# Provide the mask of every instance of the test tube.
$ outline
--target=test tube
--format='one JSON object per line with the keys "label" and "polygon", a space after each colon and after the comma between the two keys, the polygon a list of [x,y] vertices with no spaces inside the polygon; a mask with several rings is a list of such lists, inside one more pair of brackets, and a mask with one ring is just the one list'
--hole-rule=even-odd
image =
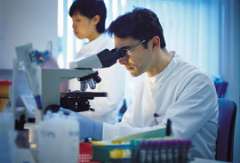
{"label": "test tube", "polygon": [[173,149],[175,148],[174,145],[173,140],[168,140],[167,143],[168,144],[167,147],[167,151],[168,163],[173,163]]}
{"label": "test tube", "polygon": [[139,160],[140,158],[139,162],[141,163],[145,163],[146,159],[146,141],[142,141],[141,145],[140,146],[140,152],[139,150],[140,154]]}
{"label": "test tube", "polygon": [[173,144],[172,152],[173,156],[172,155],[173,163],[178,163],[178,159],[179,151],[178,147],[179,149],[178,140],[173,140],[172,144]]}
{"label": "test tube", "polygon": [[146,148],[147,155],[146,159],[147,163],[152,163],[153,161],[153,141],[147,141]]}
{"label": "test tube", "polygon": [[166,146],[166,142],[164,141],[160,141],[160,143],[161,149],[160,147],[161,152],[160,157],[161,155],[161,163],[167,163],[167,155]]}
{"label": "test tube", "polygon": [[132,148],[131,155],[131,162],[140,162],[138,160],[139,156],[140,142],[141,144],[140,140],[132,140],[131,143]]}
{"label": "test tube", "polygon": [[155,163],[159,163],[160,161],[160,156],[159,147],[160,149],[159,145],[159,141],[154,141],[153,148],[153,162]]}
{"label": "test tube", "polygon": [[189,157],[188,156],[189,150],[191,143],[189,140],[183,140],[183,148],[182,146],[183,150],[183,159],[184,163],[188,162],[189,161]]}

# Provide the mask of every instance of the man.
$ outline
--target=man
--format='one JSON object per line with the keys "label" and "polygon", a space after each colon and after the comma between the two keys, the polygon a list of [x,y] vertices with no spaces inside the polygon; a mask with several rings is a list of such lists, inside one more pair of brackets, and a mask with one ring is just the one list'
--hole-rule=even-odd
{"label": "man", "polygon": [[[69,11],[69,15],[71,16],[73,24],[72,26],[75,34],[77,38],[82,39],[87,39],[89,42],[82,47],[76,56],[76,60],[80,60],[80,59],[94,55],[105,49],[112,49],[114,46],[113,39],[108,36],[105,32],[106,8],[103,0],[75,0],[72,4]],[[102,69],[98,70],[101,81],[94,90],[88,89],[85,91],[107,92],[108,96],[106,97],[99,97],[94,99],[90,101],[90,105],[95,111],[84,112],[80,114],[82,114],[100,121],[111,123],[116,123],[118,119],[118,112],[123,100],[124,92],[124,85],[125,71],[120,64],[116,64],[110,68]],[[70,82],[70,90],[80,90],[80,83],[75,79]]]}
{"label": "man", "polygon": [[[127,55],[119,59],[119,62],[125,66],[132,76],[138,77],[137,81],[138,89],[135,89],[135,96],[132,104],[124,115],[122,122],[115,125],[105,123],[102,125],[96,122],[88,120],[83,117],[79,117],[81,129],[82,124],[87,124],[92,127],[92,132],[82,136],[91,136],[97,139],[113,139],[117,137],[151,129],[159,128],[166,125],[167,118],[172,121],[172,127],[173,137],[179,138],[183,138],[192,140],[193,147],[191,152],[194,157],[199,157],[213,159],[215,154],[215,144],[217,133],[217,125],[218,113],[217,98],[214,87],[208,77],[202,73],[195,67],[183,61],[178,57],[167,51],[162,27],[155,13],[147,9],[138,9],[121,16],[111,23],[109,30],[110,33],[114,34],[115,46],[117,48],[125,47],[127,50]],[[81,133],[86,131],[80,129]]]}

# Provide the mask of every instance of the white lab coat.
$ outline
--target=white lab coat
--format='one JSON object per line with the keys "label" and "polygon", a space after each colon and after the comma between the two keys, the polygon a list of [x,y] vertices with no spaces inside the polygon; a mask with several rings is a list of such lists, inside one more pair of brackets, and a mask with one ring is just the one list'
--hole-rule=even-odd
{"label": "white lab coat", "polygon": [[[184,62],[175,56],[164,70],[157,75],[151,78],[144,74],[135,79],[137,89],[135,89],[133,103],[124,115],[123,120],[121,123],[114,125],[104,123],[103,130],[103,139],[112,139],[141,131],[153,129],[165,126],[167,118],[171,119],[172,123],[173,136],[177,138],[182,138],[191,139],[193,144],[192,153],[193,156],[198,157],[213,159],[215,154],[215,145],[217,133],[218,107],[217,98],[214,87],[208,77],[202,73],[195,67]],[[153,115],[155,112],[160,116],[156,119]]]}
{"label": "white lab coat", "polygon": [[[97,97],[90,101],[90,106],[96,110],[94,112],[90,111],[85,112],[81,112],[81,114],[94,119],[97,120],[110,123],[116,123],[118,119],[118,112],[122,104],[124,96],[125,78],[126,70],[118,63],[117,63],[111,67],[102,69],[98,69],[99,76],[102,78],[101,82],[96,85],[96,89],[92,90],[93,89],[88,89],[85,91],[102,92],[107,92],[108,96],[106,97]],[[114,43],[112,38],[107,34],[101,34],[99,37],[85,45],[80,50],[77,55],[77,60],[94,55],[101,51],[105,49],[109,49],[110,50],[114,48]],[[70,81],[69,87],[72,91],[80,89],[80,82],[75,79]]]}

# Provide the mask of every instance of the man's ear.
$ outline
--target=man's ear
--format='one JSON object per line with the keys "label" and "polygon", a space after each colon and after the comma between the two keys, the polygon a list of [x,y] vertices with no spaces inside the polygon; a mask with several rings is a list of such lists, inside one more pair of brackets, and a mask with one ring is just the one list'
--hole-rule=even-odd
{"label": "man's ear", "polygon": [[153,48],[158,47],[160,47],[160,41],[161,41],[159,37],[160,36],[154,36],[152,39],[152,44],[153,42],[152,46],[153,44]]}
{"label": "man's ear", "polygon": [[98,15],[96,15],[91,19],[94,24],[97,25],[100,21],[101,17]]}

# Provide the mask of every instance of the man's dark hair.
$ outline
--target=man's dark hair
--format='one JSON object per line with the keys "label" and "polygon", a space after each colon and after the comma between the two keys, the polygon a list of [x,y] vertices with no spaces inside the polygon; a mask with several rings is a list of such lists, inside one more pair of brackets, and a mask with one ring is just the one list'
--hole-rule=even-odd
{"label": "man's dark hair", "polygon": [[149,41],[152,37],[157,36],[159,36],[161,42],[160,47],[164,49],[166,45],[162,27],[156,14],[152,11],[148,9],[142,8],[135,8],[134,10],[123,15],[119,17],[111,23],[108,29],[109,34],[113,34],[118,37],[123,38],[131,37],[134,39],[142,41],[144,40]]}
{"label": "man's dark hair", "polygon": [[105,30],[105,29],[106,11],[107,13],[105,4],[103,0],[75,0],[72,4],[69,11],[69,14],[71,17],[75,14],[80,14],[87,17],[91,19],[92,18],[97,15],[101,16],[100,17],[100,20],[96,27],[96,28],[99,33],[103,33]]}

